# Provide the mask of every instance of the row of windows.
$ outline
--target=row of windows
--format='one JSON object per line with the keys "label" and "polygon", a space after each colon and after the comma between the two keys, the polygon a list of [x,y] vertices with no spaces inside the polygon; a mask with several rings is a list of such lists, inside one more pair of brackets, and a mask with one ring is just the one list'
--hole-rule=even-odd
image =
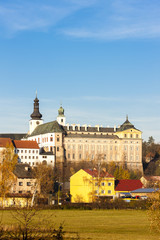
{"label": "row of windows", "polygon": [[[131,151],[134,150],[134,147],[132,146],[129,147],[125,145],[124,148],[124,150],[130,149]],[[136,151],[139,151],[139,147],[137,147],[139,146],[135,147]]]}
{"label": "row of windows", "polygon": [[[97,190],[95,190],[96,195],[97,194],[101,194],[99,193],[104,194],[105,194],[105,190],[101,190],[101,192],[100,192]],[[113,192],[110,190],[108,190],[107,193],[110,194]]]}
{"label": "row of windows", "polygon": [[[31,186],[31,182],[27,182],[26,184],[27,186]],[[23,182],[19,182],[19,186],[23,186]]]}
{"label": "row of windows", "polygon": [[38,155],[39,151],[40,150],[17,150],[17,153],[20,153],[18,152],[23,153],[37,153]]}
{"label": "row of windows", "polygon": [[[112,146],[111,144],[110,148],[109,146],[93,145],[91,145],[90,148],[92,150],[96,150],[94,149],[101,150],[103,149],[104,151],[108,150],[108,146],[109,148],[110,150],[116,150],[114,151],[118,150],[118,146]],[[82,146],[84,145],[79,145],[78,148],[79,150],[83,150],[83,147],[86,151],[87,150],[89,149],[89,145],[86,145]],[[71,149],[75,150],[76,149],[76,145],[69,145],[68,144],[67,149]],[[128,146],[125,145],[124,148],[126,151],[128,148]],[[133,150],[134,148],[134,146],[130,146],[130,150]],[[139,150],[139,146],[136,146],[136,150],[138,151]]]}
{"label": "row of windows", "polygon": [[[48,142],[48,139],[50,139],[50,142],[53,142],[53,137],[48,138],[47,136],[46,138],[42,138],[42,143]],[[57,142],[61,141],[60,140],[59,136],[58,138],[57,136]],[[38,138],[38,143],[40,143],[40,138]]]}
{"label": "row of windows", "polygon": [[[110,160],[117,160],[118,159],[118,155],[113,155],[115,156],[111,155],[110,156]],[[71,155],[73,160],[75,159],[75,154],[70,155],[72,154],[68,154],[68,159],[71,159]],[[134,161],[134,157],[132,154],[130,157],[131,162],[133,159]],[[95,156],[94,155],[93,153],[91,156],[92,161],[93,160]],[[139,155],[136,155],[136,159],[138,162],[139,159]],[[82,155],[80,153],[79,156],[79,160],[82,159]],[[104,154],[103,159],[106,160],[107,158],[106,154],[105,156]]]}
{"label": "row of windows", "polygon": [[[40,163],[38,162],[25,162],[27,164],[32,165],[35,166],[33,165],[38,165]],[[43,162],[46,163],[47,163],[45,159]],[[53,162],[54,161],[50,161],[51,165]]]}
{"label": "row of windows", "polygon": [[34,157],[36,156],[27,156],[23,157],[25,156],[20,156],[20,159],[38,159],[38,156]]}
{"label": "row of windows", "polygon": [[[103,182],[99,185],[104,186],[107,184],[104,182]],[[110,182],[107,183],[108,186],[112,186],[112,183]],[[98,186],[98,182],[95,182],[95,186]]]}
{"label": "row of windows", "polygon": [[139,138],[139,135],[137,134],[135,135],[131,133],[132,134],[124,134],[124,138],[128,138],[127,137],[131,138],[136,137],[134,138]]}

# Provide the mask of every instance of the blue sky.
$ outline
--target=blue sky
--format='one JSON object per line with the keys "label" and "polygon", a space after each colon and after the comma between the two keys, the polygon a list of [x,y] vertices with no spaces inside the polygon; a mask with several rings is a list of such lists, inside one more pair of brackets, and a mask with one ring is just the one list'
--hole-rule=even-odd
{"label": "blue sky", "polygon": [[0,107],[0,132],[27,132],[29,119],[33,109],[33,101],[37,89],[40,102],[40,109],[45,122],[55,120],[61,101],[65,111],[67,122],[93,125],[97,124],[105,126],[117,126],[123,123],[127,113],[129,116],[129,120],[139,129],[143,131],[143,137],[146,141],[149,136],[153,136],[156,142],[160,142],[160,38],[160,1],[155,0],[51,0],[0,0]]}

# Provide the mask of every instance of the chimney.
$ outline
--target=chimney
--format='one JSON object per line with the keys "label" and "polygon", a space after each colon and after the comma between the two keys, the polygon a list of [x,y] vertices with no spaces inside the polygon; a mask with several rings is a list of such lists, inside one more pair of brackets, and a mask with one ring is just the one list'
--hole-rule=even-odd
{"label": "chimney", "polygon": [[86,124],[82,126],[86,127],[85,128],[85,131],[87,131],[87,124]]}
{"label": "chimney", "polygon": [[74,131],[75,131],[76,124],[71,124],[73,132]]}
{"label": "chimney", "polygon": [[80,124],[77,124],[78,130],[79,132],[80,130]]}
{"label": "chimney", "polygon": [[67,123],[66,126],[67,126],[67,130],[69,130],[69,123]]}
{"label": "chimney", "polygon": [[95,126],[97,129],[98,132],[99,130],[99,125],[95,125]]}

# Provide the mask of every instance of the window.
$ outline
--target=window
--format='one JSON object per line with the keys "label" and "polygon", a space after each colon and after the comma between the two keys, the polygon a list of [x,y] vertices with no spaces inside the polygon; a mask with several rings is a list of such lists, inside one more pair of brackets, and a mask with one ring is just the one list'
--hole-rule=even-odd
{"label": "window", "polygon": [[139,156],[137,154],[136,158],[137,162],[139,160]]}
{"label": "window", "polygon": [[81,154],[79,154],[79,159],[81,159]]}
{"label": "window", "polygon": [[70,154],[68,154],[68,159],[70,159]]}
{"label": "window", "polygon": [[29,153],[31,153],[31,150],[29,150]]}
{"label": "window", "polygon": [[32,153],[36,152],[34,151],[33,149]]}
{"label": "window", "polygon": [[108,190],[108,194],[111,194],[111,190]]}
{"label": "window", "polygon": [[101,193],[104,194],[105,192],[105,190],[101,190]]}
{"label": "window", "polygon": [[57,151],[59,151],[59,147],[57,147]]}
{"label": "window", "polygon": [[20,194],[22,194],[22,191],[19,191]]}
{"label": "window", "polygon": [[29,156],[29,159],[31,159],[31,156]]}
{"label": "window", "polygon": [[25,156],[25,159],[27,159],[27,156]]}
{"label": "window", "polygon": [[97,190],[95,190],[95,193],[98,194],[100,192]]}
{"label": "window", "polygon": [[132,134],[130,134],[130,138],[132,138]]}
{"label": "window", "polygon": [[31,186],[31,182],[27,182],[27,186]]}
{"label": "window", "polygon": [[21,153],[23,153],[23,150],[21,150]]}
{"label": "window", "polygon": [[53,137],[50,137],[50,141],[52,142],[53,141]]}
{"label": "window", "polygon": [[111,186],[113,184],[110,182],[108,182],[108,186]]}
{"label": "window", "polygon": [[95,186],[98,186],[98,182],[95,182]]}
{"label": "window", "polygon": [[73,154],[73,159],[75,159],[75,154]]}
{"label": "window", "polygon": [[19,186],[23,186],[23,182],[19,182]]}
{"label": "window", "polygon": [[59,142],[59,138],[57,138],[57,142]]}
{"label": "window", "polygon": [[31,158],[34,159],[34,156]]}
{"label": "window", "polygon": [[103,182],[102,181],[101,186],[105,186],[105,182]]}
{"label": "window", "polygon": [[136,138],[140,137],[138,136],[140,135],[136,134]]}
{"label": "window", "polygon": [[34,162],[32,164],[34,167]]}
{"label": "window", "polygon": [[25,150],[25,153],[27,153],[27,150]]}
{"label": "window", "polygon": [[21,156],[21,159],[23,159],[23,156]]}
{"label": "window", "polygon": [[38,150],[36,150],[37,155],[38,154]]}

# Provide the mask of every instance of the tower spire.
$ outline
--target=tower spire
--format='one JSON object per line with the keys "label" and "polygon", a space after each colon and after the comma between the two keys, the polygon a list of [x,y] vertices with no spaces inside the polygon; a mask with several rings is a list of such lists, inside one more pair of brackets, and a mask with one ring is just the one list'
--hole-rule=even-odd
{"label": "tower spire", "polygon": [[40,120],[42,117],[42,115],[39,111],[39,99],[37,97],[37,89],[36,92],[36,98],[34,100],[34,109],[32,114],[30,115],[31,119],[36,120]]}

